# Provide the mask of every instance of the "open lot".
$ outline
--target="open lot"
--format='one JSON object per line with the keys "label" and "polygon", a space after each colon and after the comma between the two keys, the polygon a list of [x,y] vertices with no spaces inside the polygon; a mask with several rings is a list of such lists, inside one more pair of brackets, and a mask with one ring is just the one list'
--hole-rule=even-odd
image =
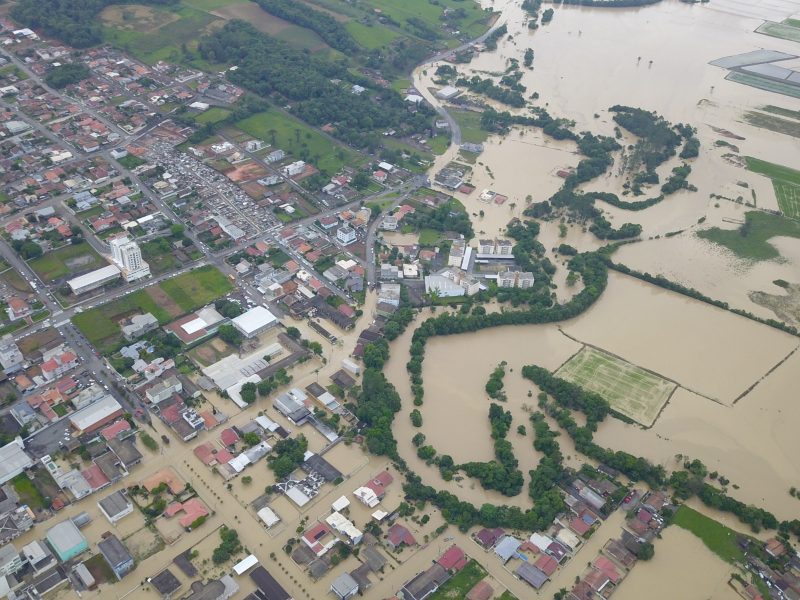
{"label": "open lot", "polygon": [[607,400],[613,409],[641,424],[647,426],[652,425],[664,405],[675,388],[675,384],[630,363],[594,348],[586,347],[557,370],[556,375],[583,388],[597,393]]}
{"label": "open lot", "polygon": [[214,267],[206,266],[188,272],[154,286],[140,290],[74,316],[73,322],[89,340],[104,353],[115,350],[114,346],[121,341],[120,321],[133,314],[151,312],[163,324],[185,313],[200,307],[225,294],[232,288],[230,282]]}
{"label": "open lot", "polygon": [[772,180],[779,206],[784,215],[793,218],[800,218],[800,171],[789,167],[765,161],[748,156],[746,160],[748,170],[764,175]]}
{"label": "open lot", "polygon": [[120,23],[116,12],[107,12],[114,9],[106,9],[102,14],[104,38],[107,42],[115,45],[132,54],[137,58],[151,65],[161,60],[176,59],[180,57],[182,44],[193,49],[201,36],[211,30],[214,23],[219,23],[223,21],[204,11],[180,5],[175,9],[147,9],[155,13],[151,18],[149,13],[142,13],[142,17]]}
{"label": "open lot", "polygon": [[89,271],[103,266],[105,262],[95,250],[85,241],[78,244],[68,245],[47,253],[29,263],[30,267],[36,272],[43,281],[48,282],[73,274]]}
{"label": "open lot", "polygon": [[354,151],[341,145],[302,122],[286,114],[270,109],[238,122],[237,127],[246,133],[284,150],[298,157],[307,156],[309,161],[320,170],[332,175],[339,171],[344,165],[359,164],[360,155]]}

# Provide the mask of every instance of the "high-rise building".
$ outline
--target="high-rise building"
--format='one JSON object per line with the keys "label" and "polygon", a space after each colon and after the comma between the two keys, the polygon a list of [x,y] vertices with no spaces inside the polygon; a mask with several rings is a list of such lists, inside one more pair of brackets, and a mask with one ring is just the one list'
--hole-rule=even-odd
{"label": "high-rise building", "polygon": [[113,239],[109,242],[112,252],[112,258],[114,263],[121,269],[124,279],[128,282],[136,280],[150,275],[150,271],[149,264],[143,259],[141,250],[136,242],[129,239],[126,235],[122,235]]}

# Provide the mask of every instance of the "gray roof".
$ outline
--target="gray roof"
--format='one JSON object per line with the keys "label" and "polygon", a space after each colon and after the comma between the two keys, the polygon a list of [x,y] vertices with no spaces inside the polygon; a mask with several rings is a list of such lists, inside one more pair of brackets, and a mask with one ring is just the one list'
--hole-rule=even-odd
{"label": "gray roof", "polygon": [[22,442],[13,441],[0,448],[0,483],[5,483],[33,465],[33,461],[24,451],[22,447]]}
{"label": "gray roof", "polygon": [[545,573],[529,563],[523,561],[515,571],[515,574],[521,579],[525,581],[537,590],[541,588],[548,579]]}
{"label": "gray roof", "polygon": [[109,563],[114,566],[120,565],[133,559],[132,555],[117,537],[112,534],[98,543],[98,548]]}
{"label": "gray roof", "polygon": [[46,536],[47,540],[56,551],[62,554],[74,547],[82,544],[86,544],[86,540],[77,527],[71,520],[68,519],[52,527],[47,531]]}
{"label": "gray roof", "polygon": [[514,555],[521,544],[521,541],[511,536],[506,536],[497,543],[494,549],[494,551],[504,562],[509,560]]}
{"label": "gray roof", "polygon": [[331,591],[340,596],[341,597],[345,597],[359,590],[359,586],[355,579],[348,573],[343,573],[333,581],[331,585]]}
{"label": "gray roof", "polygon": [[127,497],[121,492],[121,491],[117,491],[98,502],[99,506],[112,518],[118,514],[128,510],[131,504]]}
{"label": "gray roof", "polygon": [[180,588],[182,584],[177,578],[169,569],[166,569],[149,580],[149,581],[161,595],[165,596],[170,595]]}

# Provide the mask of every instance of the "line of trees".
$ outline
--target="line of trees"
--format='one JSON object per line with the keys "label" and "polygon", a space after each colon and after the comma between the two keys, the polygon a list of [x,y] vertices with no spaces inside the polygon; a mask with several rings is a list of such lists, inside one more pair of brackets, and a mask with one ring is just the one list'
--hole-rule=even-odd
{"label": "line of trees", "polygon": [[329,15],[313,8],[307,4],[295,2],[291,0],[254,0],[265,11],[290,22],[313,31],[323,39],[329,46],[346,54],[356,53],[361,49],[344,26]]}
{"label": "line of trees", "polygon": [[497,85],[490,79],[475,75],[470,78],[461,77],[457,80],[456,85],[467,88],[471,91],[516,108],[521,108],[525,106],[526,102],[524,97],[520,91]]}

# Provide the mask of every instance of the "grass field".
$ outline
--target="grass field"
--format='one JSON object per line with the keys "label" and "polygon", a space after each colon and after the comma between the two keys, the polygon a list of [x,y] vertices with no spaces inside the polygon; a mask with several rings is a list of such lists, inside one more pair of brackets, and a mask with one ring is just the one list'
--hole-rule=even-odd
{"label": "grass field", "polygon": [[232,289],[231,283],[219,270],[211,266],[204,266],[167,280],[161,283],[159,287],[186,312],[196,309],[222,296]]}
{"label": "grass field", "polygon": [[449,109],[448,111],[461,128],[462,138],[462,142],[467,143],[482,143],[488,138],[489,133],[480,128],[481,117],[481,113],[470,111]]}
{"label": "grass field", "polygon": [[800,238],[800,223],[780,216],[754,211],[745,214],[745,226],[737,230],[723,230],[715,227],[697,232],[698,236],[726,247],[741,258],[753,260],[767,260],[779,258],[780,254],[774,246],[768,243],[769,239],[778,236],[783,236]]}
{"label": "grass field", "polygon": [[441,232],[431,229],[421,229],[419,236],[419,242],[418,242],[420,246],[431,247],[436,246],[442,240],[442,236]]}
{"label": "grass field", "polygon": [[250,0],[183,0],[183,4],[199,10],[212,11],[232,5],[237,4],[245,4]]}
{"label": "grass field", "polygon": [[9,268],[3,272],[2,277],[5,282],[16,290],[22,292],[31,292],[32,290],[27,281],[14,269]]}
{"label": "grass field", "polygon": [[593,348],[585,347],[556,372],[557,376],[598,394],[607,400],[614,410],[645,426],[651,426],[677,385],[630,363]]}
{"label": "grass field", "polygon": [[85,241],[78,244],[68,245],[47,253],[40,257],[31,261],[29,265],[43,281],[49,282],[79,272],[84,272],[104,266],[105,262],[95,250]]}
{"label": "grass field", "polygon": [[432,600],[460,599],[465,598],[468,592],[480,581],[487,575],[486,570],[478,563],[474,560],[470,560],[464,568],[444,584],[428,598]]}
{"label": "grass field", "polygon": [[748,170],[767,176],[772,180],[780,210],[785,216],[796,219],[800,219],[800,171],[784,166],[747,156],[746,160]]}
{"label": "grass field", "polygon": [[162,325],[181,315],[196,309],[218,298],[228,292],[233,287],[226,277],[214,267],[206,266],[188,272],[154,286],[150,286],[102,305],[73,316],[73,322],[93,345],[97,346],[103,355],[114,351],[122,339],[119,323],[124,318],[134,314],[151,312]]}
{"label": "grass field", "polygon": [[196,122],[204,124],[207,123],[216,123],[225,119],[230,115],[232,111],[219,107],[213,107],[197,115],[194,119]]}
{"label": "grass field", "polygon": [[369,50],[386,47],[397,38],[401,35],[393,30],[379,24],[369,26],[357,21],[350,21],[344,26],[349,32],[358,44]]}
{"label": "grass field", "polygon": [[354,151],[337,143],[299,120],[274,109],[270,109],[238,122],[237,127],[253,137],[272,143],[272,132],[274,131],[275,146],[284,150],[295,156],[309,161],[320,170],[332,175],[339,171],[344,165],[358,165],[361,161],[361,156]]}
{"label": "grass field", "polygon": [[674,515],[673,523],[695,535],[714,553],[727,562],[733,563],[741,560],[745,557],[736,542],[737,533],[731,529],[683,504]]}

